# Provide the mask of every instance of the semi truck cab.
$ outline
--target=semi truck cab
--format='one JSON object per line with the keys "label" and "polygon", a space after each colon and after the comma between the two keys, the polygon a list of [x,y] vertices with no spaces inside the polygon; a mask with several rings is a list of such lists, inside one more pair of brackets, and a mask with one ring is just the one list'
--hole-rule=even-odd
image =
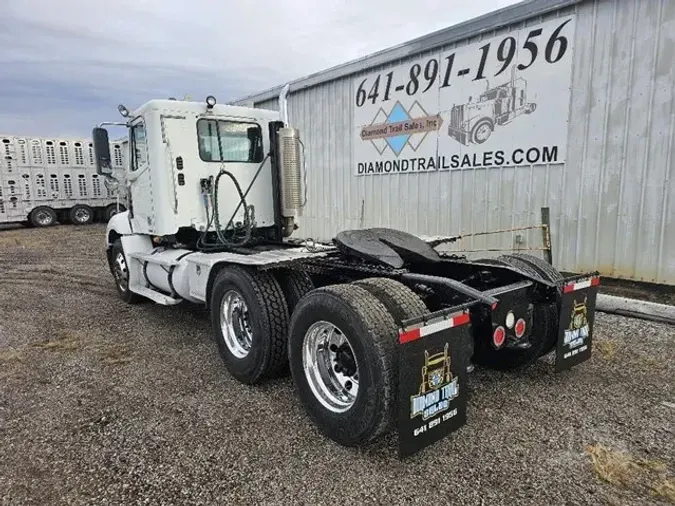
{"label": "semi truck cab", "polygon": [[[272,161],[270,157],[270,132],[281,127],[279,113],[272,111],[217,104],[212,96],[203,103],[172,100],[151,100],[132,112],[121,106],[120,111],[127,119],[129,143],[128,164],[125,178],[131,201],[128,218],[134,233],[162,236],[174,236],[182,230],[203,231],[213,227],[214,210],[220,218],[235,213],[233,224],[244,223],[247,211],[255,221],[256,228],[264,230],[275,226],[275,202]],[[219,198],[216,210],[210,208],[204,197],[222,168],[235,177],[220,181],[220,185],[229,185],[228,192],[238,193],[233,186],[235,178],[242,191],[249,189],[246,199],[247,208],[240,207],[238,198]],[[102,165],[106,167],[108,153],[97,151],[97,156],[103,155]],[[108,135],[102,128],[95,131],[95,138]]]}

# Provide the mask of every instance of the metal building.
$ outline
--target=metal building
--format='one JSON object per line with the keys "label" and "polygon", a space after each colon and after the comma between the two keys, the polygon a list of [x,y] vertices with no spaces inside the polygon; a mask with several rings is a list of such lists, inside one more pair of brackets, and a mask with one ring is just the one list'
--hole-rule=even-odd
{"label": "metal building", "polygon": [[[538,223],[541,206],[550,207],[554,266],[565,271],[600,270],[603,275],[675,285],[675,194],[673,149],[675,114],[675,2],[671,0],[529,0],[349,63],[291,82],[288,98],[289,122],[300,129],[306,148],[309,201],[301,219],[300,234],[326,240],[342,229],[383,225],[401,228],[422,235],[455,235]],[[541,233],[483,235],[462,243],[464,250],[540,247]],[[277,109],[280,87],[238,100],[235,104]]]}

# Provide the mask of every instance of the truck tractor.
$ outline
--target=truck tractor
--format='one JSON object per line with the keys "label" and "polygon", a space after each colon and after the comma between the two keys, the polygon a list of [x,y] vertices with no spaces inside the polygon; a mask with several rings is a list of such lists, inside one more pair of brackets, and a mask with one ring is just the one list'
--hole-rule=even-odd
{"label": "truck tractor", "polygon": [[448,128],[448,135],[464,145],[469,145],[470,143],[481,144],[489,139],[496,126],[503,126],[522,114],[530,114],[536,110],[536,103],[527,102],[527,82],[521,78],[516,78],[516,67],[513,66],[510,81],[491,89],[488,82],[486,91],[481,94],[475,102],[470,97],[468,103],[460,105],[454,105],[451,109],[450,120]]}
{"label": "truck tractor", "polygon": [[[281,112],[220,104],[210,95],[203,102],[153,99],[132,112],[120,105],[123,122],[102,123],[92,130],[99,175],[113,178],[106,124],[125,125],[128,129],[129,163],[123,180],[128,196],[128,209],[112,217],[106,226],[105,250],[118,295],[128,305],[148,301],[163,305],[198,304],[208,307],[215,342],[225,368],[239,383],[256,384],[290,373],[300,402],[321,434],[344,446],[366,445],[389,431],[398,431],[399,456],[411,455],[465,425],[469,378],[475,366],[517,371],[554,352],[556,370],[568,369],[590,358],[595,301],[600,279],[597,272],[564,277],[546,261],[521,253],[474,261],[442,251],[439,246],[457,239],[451,236],[429,238],[386,227],[340,231],[330,242],[304,240],[298,231],[306,199],[304,153],[299,130],[289,125],[285,112],[285,88],[279,99]],[[587,329],[565,345],[565,330],[574,329],[571,318],[580,303],[584,303]]]}

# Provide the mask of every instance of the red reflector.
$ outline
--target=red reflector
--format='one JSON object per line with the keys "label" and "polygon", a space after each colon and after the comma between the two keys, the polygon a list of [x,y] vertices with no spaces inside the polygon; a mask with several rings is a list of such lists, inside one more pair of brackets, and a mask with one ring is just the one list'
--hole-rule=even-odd
{"label": "red reflector", "polygon": [[421,337],[421,329],[417,328],[400,334],[399,339],[399,343],[404,344],[413,341]]}
{"label": "red reflector", "polygon": [[526,324],[524,319],[521,318],[517,320],[517,321],[514,328],[515,333],[518,338],[522,337],[524,335],[526,328]]}
{"label": "red reflector", "polygon": [[495,329],[495,330],[493,334],[493,342],[496,347],[500,347],[504,344],[506,337],[506,332],[504,328],[505,327],[500,326]]}
{"label": "red reflector", "polygon": [[452,327],[465,324],[469,322],[470,321],[470,317],[469,313],[464,313],[457,316],[453,317],[453,322]]}
{"label": "red reflector", "polygon": [[492,311],[494,311],[497,307],[498,303],[496,302],[494,303],[493,303],[491,307]]}

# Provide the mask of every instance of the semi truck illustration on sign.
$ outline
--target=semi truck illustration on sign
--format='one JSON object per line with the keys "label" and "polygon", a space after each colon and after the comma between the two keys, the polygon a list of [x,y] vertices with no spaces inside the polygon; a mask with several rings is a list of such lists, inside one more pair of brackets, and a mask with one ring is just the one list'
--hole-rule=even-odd
{"label": "semi truck illustration on sign", "polygon": [[479,96],[477,101],[473,101],[471,96],[466,104],[452,106],[448,130],[448,135],[464,145],[469,145],[470,143],[481,144],[488,140],[497,126],[504,126],[522,114],[531,114],[536,108],[536,103],[527,102],[527,81],[516,76],[516,69],[514,65],[510,81],[491,89],[488,82],[486,91]]}

